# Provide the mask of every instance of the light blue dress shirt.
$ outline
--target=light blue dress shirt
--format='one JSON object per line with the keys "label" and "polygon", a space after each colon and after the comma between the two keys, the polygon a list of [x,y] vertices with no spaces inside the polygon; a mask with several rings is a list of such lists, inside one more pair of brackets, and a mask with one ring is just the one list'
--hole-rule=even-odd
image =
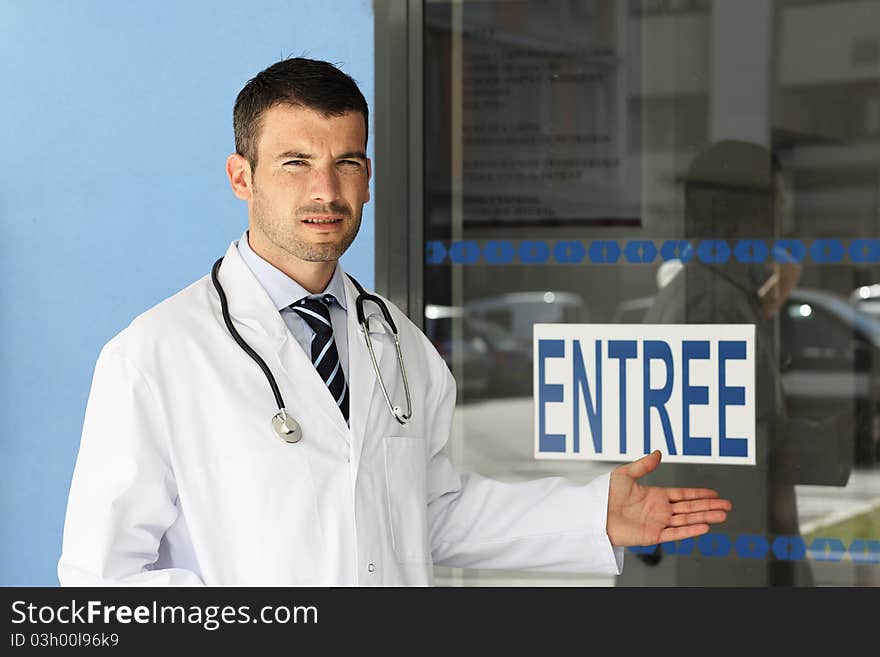
{"label": "light blue dress shirt", "polygon": [[315,333],[300,315],[290,309],[289,305],[304,297],[318,298],[328,294],[333,295],[337,301],[329,306],[334,339],[345,378],[349,382],[347,338],[347,312],[342,268],[337,265],[329,283],[321,294],[311,294],[294,280],[258,255],[250,247],[248,241],[248,232],[246,230],[236,245],[242,258],[267,293],[284,320],[292,335],[311,360],[311,343]]}

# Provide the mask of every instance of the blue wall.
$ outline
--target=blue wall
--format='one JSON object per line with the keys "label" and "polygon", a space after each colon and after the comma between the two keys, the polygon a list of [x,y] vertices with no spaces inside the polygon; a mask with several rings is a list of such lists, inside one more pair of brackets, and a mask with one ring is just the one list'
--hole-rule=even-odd
{"label": "blue wall", "polygon": [[[66,501],[95,360],[102,345],[141,312],[207,273],[212,263],[247,226],[246,205],[232,195],[224,172],[225,158],[233,151],[232,108],[236,94],[252,75],[283,57],[300,55],[332,61],[357,80],[372,109],[373,101],[373,29],[371,0],[306,0],[98,1],[0,0],[0,219],[3,231],[0,246],[0,361],[2,365],[0,431],[2,445],[0,585],[55,586]],[[368,287],[373,286],[373,205],[366,205],[360,235],[341,262]]]}

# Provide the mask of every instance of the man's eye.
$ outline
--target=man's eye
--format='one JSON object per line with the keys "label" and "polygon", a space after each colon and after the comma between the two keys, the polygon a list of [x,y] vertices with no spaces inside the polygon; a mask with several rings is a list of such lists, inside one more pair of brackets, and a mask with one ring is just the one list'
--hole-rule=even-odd
{"label": "man's eye", "polygon": [[348,166],[360,167],[360,162],[359,162],[355,160],[341,160],[340,163],[341,164]]}
{"label": "man's eye", "polygon": [[304,165],[307,163],[303,160],[291,160],[284,163],[285,165],[300,166]]}

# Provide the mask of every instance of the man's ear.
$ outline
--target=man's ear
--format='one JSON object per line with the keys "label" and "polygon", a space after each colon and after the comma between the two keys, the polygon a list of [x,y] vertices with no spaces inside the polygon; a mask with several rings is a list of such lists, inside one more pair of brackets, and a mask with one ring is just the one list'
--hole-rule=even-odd
{"label": "man's ear", "polygon": [[371,161],[368,157],[366,160],[367,178],[367,193],[366,198],[364,202],[369,202],[370,198],[369,184],[371,179],[372,173],[372,168]]}
{"label": "man's ear", "polygon": [[232,190],[236,197],[242,200],[251,200],[253,191],[252,188],[252,173],[250,164],[246,158],[239,154],[235,153],[227,157],[226,166],[226,171]]}

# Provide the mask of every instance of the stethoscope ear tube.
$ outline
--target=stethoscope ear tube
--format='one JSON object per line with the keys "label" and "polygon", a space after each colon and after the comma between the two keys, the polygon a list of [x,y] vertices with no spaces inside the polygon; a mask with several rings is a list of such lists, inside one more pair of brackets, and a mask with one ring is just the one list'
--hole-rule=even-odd
{"label": "stethoscope ear tube", "polygon": [[384,302],[378,297],[364,291],[356,298],[356,307],[359,324],[366,327],[366,320],[363,305],[365,301],[372,301],[378,306],[394,335],[397,336],[398,332],[395,324]]}
{"label": "stethoscope ear tube", "polygon": [[[359,324],[382,392],[388,407],[393,416],[400,425],[407,426],[412,415],[412,404],[406,371],[397,329],[384,301],[378,296],[367,293],[354,277],[348,274],[351,281],[355,286],[359,294],[356,300],[356,307]],[[386,321],[393,332],[399,367],[402,377],[407,403],[407,412],[403,413],[401,408],[393,404],[384,382],[375,356],[363,307],[364,301],[368,300],[376,304],[380,309]]]}
{"label": "stethoscope ear tube", "polygon": [[356,311],[359,324],[364,328],[368,326],[363,306],[365,301],[371,301],[378,306],[394,335],[397,336],[398,332],[395,324],[384,302],[378,296],[368,293],[351,274],[347,275],[356,288],[359,294],[356,300]]}
{"label": "stethoscope ear tube", "polygon": [[367,325],[362,324],[361,329],[380,387],[389,409],[392,414],[399,424],[407,426],[412,415],[412,405],[405,367],[398,337],[394,336],[395,343],[399,366],[401,371],[407,402],[407,414],[403,413],[399,406],[395,406],[392,402],[383,379],[376,359]]}

